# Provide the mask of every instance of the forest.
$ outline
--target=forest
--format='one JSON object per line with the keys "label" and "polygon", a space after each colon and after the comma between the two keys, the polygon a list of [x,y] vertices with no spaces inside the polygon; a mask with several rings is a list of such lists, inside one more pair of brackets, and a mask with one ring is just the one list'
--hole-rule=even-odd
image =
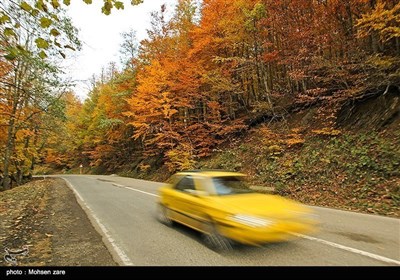
{"label": "forest", "polygon": [[[148,38],[138,42],[134,31],[124,33],[120,52],[124,62],[122,71],[113,62],[103,69],[100,76],[93,77],[88,98],[82,101],[70,89],[70,84],[59,77],[63,71],[59,62],[69,52],[78,51],[80,46],[78,32],[59,7],[49,5],[50,1],[36,1],[48,6],[50,12],[17,0],[20,9],[11,9],[5,4],[0,4],[0,185],[3,190],[22,183],[34,174],[77,173],[82,163],[84,173],[117,174],[163,180],[177,170],[207,167],[232,169],[249,173],[260,184],[278,186],[282,185],[305,186],[320,176],[306,176],[297,163],[323,168],[326,176],[334,174],[332,182],[344,174],[338,166],[347,159],[347,169],[358,175],[372,174],[373,187],[385,185],[397,206],[399,202],[399,152],[400,70],[400,2],[392,0],[180,0],[173,11],[167,11],[165,6],[152,13]],[[361,145],[351,158],[330,158],[322,151],[327,144],[339,155],[347,146]],[[362,118],[364,126],[357,123],[356,106],[369,103]],[[308,122],[295,121],[294,116],[312,110],[314,114]],[[363,130],[369,146],[360,140],[359,128]],[[313,139],[322,139],[324,144],[309,146]],[[392,126],[391,137],[379,133]],[[222,163],[212,164],[218,154]],[[384,115],[372,119],[376,111]],[[25,28],[9,28],[17,24]],[[359,180],[348,182],[354,186]],[[290,163],[285,160],[290,152]],[[244,144],[250,141],[252,147]]]}

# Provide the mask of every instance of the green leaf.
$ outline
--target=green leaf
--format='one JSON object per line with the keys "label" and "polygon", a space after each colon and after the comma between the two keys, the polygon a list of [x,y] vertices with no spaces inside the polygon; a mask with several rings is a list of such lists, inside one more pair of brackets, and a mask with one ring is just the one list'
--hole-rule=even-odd
{"label": "green leaf", "polygon": [[50,32],[51,35],[55,37],[59,36],[60,34],[60,33],[57,29],[53,28],[52,28]]}
{"label": "green leaf", "polygon": [[67,6],[71,5],[70,4],[70,0],[63,0],[63,3]]}
{"label": "green leaf", "polygon": [[44,17],[43,17],[41,18],[40,19],[40,23],[42,28],[47,28],[52,24],[52,20],[48,18]]}
{"label": "green leaf", "polygon": [[25,1],[20,4],[21,9],[23,9],[25,11],[29,12],[33,9],[32,6],[31,6],[26,2]]}
{"label": "green leaf", "polygon": [[106,15],[110,15],[111,11],[111,10],[113,7],[112,3],[110,2],[104,2],[104,4],[101,10],[102,10],[102,14],[103,13]]}
{"label": "green leaf", "polygon": [[39,38],[36,39],[35,42],[38,48],[43,49],[47,49],[49,47],[49,43],[44,39],[39,37]]}
{"label": "green leaf", "polygon": [[37,0],[36,7],[40,10],[44,11],[44,12],[48,13],[48,9],[46,4],[47,0],[45,1],[41,0]]}
{"label": "green leaf", "polygon": [[118,10],[123,9],[124,9],[124,5],[123,2],[119,1],[116,1],[114,5],[115,5],[115,6]]}
{"label": "green leaf", "polygon": [[34,17],[38,16],[40,12],[38,9],[33,9],[31,13]]}
{"label": "green leaf", "polygon": [[51,3],[54,9],[58,9],[60,6],[59,2],[57,1],[59,0],[52,0]]}
{"label": "green leaf", "polygon": [[36,8],[42,11],[43,11],[47,8],[45,8],[45,5],[43,1],[44,0],[37,0],[35,6]]}
{"label": "green leaf", "polygon": [[10,22],[10,17],[4,14],[4,16],[3,14],[0,18],[0,24],[3,24],[7,22]]}
{"label": "green leaf", "polygon": [[13,36],[16,37],[16,35],[13,29],[11,28],[5,28],[3,32],[4,36],[9,37],[9,36]]}
{"label": "green leaf", "polygon": [[137,5],[143,3],[143,0],[131,0],[131,4],[133,5]]}
{"label": "green leaf", "polygon": [[42,50],[41,52],[40,50],[39,57],[43,59],[47,58],[47,54]]}
{"label": "green leaf", "polygon": [[82,0],[87,4],[92,4],[92,0]]}
{"label": "green leaf", "polygon": [[102,7],[101,12],[102,10],[102,14],[103,13],[106,15],[110,15],[111,11],[106,9],[105,7]]}
{"label": "green leaf", "polygon": [[15,23],[14,27],[17,29],[21,27],[21,24],[17,22],[18,23]]}

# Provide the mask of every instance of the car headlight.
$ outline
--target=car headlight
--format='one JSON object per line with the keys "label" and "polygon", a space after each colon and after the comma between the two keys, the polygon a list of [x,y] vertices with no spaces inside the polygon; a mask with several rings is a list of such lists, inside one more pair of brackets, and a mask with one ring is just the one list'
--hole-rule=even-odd
{"label": "car headlight", "polygon": [[268,219],[259,217],[241,214],[238,214],[230,216],[230,220],[249,226],[254,227],[264,227],[269,226],[273,224],[273,221]]}

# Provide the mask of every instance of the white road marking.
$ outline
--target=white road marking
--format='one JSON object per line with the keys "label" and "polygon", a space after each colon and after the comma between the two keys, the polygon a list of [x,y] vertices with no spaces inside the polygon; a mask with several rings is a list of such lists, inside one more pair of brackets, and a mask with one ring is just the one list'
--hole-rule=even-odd
{"label": "white road marking", "polygon": [[[123,185],[119,185],[117,186],[122,187],[129,190],[134,191],[140,192],[151,196],[158,197],[159,197],[159,195],[147,192],[140,190],[130,187],[128,187]],[[116,185],[118,184],[113,184]]]}
{"label": "white road marking", "polygon": [[[378,255],[364,251],[346,246],[332,242],[310,236],[300,234],[296,233],[290,233],[293,235],[306,239],[314,241],[333,247],[347,251],[365,256],[371,258],[384,262],[400,265],[400,261],[395,260]],[[123,187],[130,190],[139,192],[153,196],[158,197],[160,196],[158,195],[140,190],[125,186],[121,185],[117,185],[120,187]]]}
{"label": "white road marking", "polygon": [[87,204],[82,197],[73,187],[71,183],[64,178],[63,178],[67,183],[67,184],[70,188],[75,194],[76,196],[80,201],[87,209],[90,213],[97,225],[100,229],[105,237],[106,237],[113,248],[115,252],[121,260],[123,264],[124,265],[129,266],[133,266],[132,262],[125,252],[117,245],[115,240],[112,238],[107,229],[100,221],[89,206]]}
{"label": "white road marking", "polygon": [[306,239],[314,241],[340,249],[347,251],[365,256],[371,258],[384,262],[400,265],[400,261],[395,260],[378,255],[364,251],[350,247],[346,246],[336,243],[306,235],[295,233],[290,233],[293,235]]}

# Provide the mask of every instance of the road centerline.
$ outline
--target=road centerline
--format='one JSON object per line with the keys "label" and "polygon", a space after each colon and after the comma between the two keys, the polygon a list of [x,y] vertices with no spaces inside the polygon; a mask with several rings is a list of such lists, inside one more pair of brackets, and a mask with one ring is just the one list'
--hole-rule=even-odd
{"label": "road centerline", "polygon": [[112,184],[118,187],[124,188],[129,190],[143,193],[151,196],[158,197],[160,196],[156,194],[155,194],[140,190],[130,187],[122,185],[116,184]]}

